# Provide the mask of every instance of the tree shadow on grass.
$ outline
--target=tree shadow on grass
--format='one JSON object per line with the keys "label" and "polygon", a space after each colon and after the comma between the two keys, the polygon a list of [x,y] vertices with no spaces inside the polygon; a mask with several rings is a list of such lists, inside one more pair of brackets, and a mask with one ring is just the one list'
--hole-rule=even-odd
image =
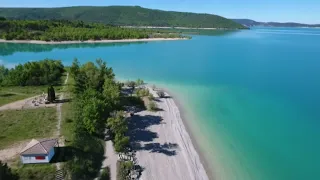
{"label": "tree shadow on grass", "polygon": [[71,102],[71,99],[70,98],[66,98],[61,100],[59,99],[57,99],[53,102],[56,103],[62,103]]}
{"label": "tree shadow on grass", "polygon": [[51,160],[50,163],[66,162],[67,161],[71,160],[74,156],[74,152],[77,151],[74,147],[68,146],[64,147],[56,147],[54,148],[55,154]]}
{"label": "tree shadow on grass", "polygon": [[0,94],[0,97],[7,97],[16,96],[17,94],[10,93],[6,93],[4,94]]}
{"label": "tree shadow on grass", "polygon": [[66,167],[70,172],[72,179],[94,179],[99,172],[102,165],[103,160],[105,159],[104,154],[104,148],[102,144],[102,141],[90,135],[83,133],[79,133],[76,137],[72,142],[72,146],[60,147],[56,148],[57,151],[51,162],[52,163],[62,162],[66,162]]}

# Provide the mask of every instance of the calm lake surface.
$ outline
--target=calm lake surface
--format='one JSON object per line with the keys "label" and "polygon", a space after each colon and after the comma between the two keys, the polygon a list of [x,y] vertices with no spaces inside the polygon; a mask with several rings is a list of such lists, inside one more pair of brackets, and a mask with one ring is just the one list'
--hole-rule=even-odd
{"label": "calm lake surface", "polygon": [[209,168],[217,179],[236,180],[306,180],[320,179],[320,44],[320,29],[289,28],[256,28],[252,30],[223,33],[215,36],[193,36],[193,40],[140,43],[61,45],[0,44],[0,63],[10,68],[19,63],[47,58],[61,59],[65,65],[70,65],[75,56],[82,62],[102,58],[113,68],[119,79],[132,79],[141,78],[148,82],[156,83],[169,89],[183,105],[191,131],[209,165]]}

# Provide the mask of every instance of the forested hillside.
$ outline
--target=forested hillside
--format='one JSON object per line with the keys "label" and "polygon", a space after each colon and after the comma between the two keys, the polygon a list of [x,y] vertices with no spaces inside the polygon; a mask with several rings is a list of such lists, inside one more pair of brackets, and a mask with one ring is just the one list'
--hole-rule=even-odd
{"label": "forested hillside", "polygon": [[126,28],[122,28],[113,26],[108,26],[103,24],[93,23],[85,23],[81,21],[55,20],[7,20],[3,18],[0,21],[0,38],[3,39],[10,40],[14,39],[19,40],[31,40],[54,41],[87,40],[116,39],[136,39],[147,38],[149,37],[148,33],[138,30]]}
{"label": "forested hillside", "polygon": [[186,27],[209,28],[218,28],[241,29],[245,27],[233,21],[220,16],[209,14],[204,14],[181,12],[166,11],[149,9],[136,6],[109,6],[105,7],[74,7],[52,8],[0,8],[0,16],[2,16],[11,19],[23,19],[34,20],[53,19],[76,20],[80,20],[86,22],[96,22],[100,23],[124,26],[153,26]]}
{"label": "forested hillside", "polygon": [[306,24],[291,22],[284,23],[274,22],[259,22],[249,19],[231,19],[234,21],[248,27],[255,26],[273,27],[320,27],[320,24]]}

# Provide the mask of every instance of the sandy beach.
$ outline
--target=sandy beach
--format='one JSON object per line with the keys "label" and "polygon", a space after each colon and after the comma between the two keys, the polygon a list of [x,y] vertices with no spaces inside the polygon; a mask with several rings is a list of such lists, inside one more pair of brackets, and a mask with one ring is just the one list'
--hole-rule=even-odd
{"label": "sandy beach", "polygon": [[150,38],[146,39],[130,39],[112,40],[97,40],[79,41],[49,41],[31,40],[8,40],[0,39],[0,43],[18,43],[35,44],[70,44],[89,43],[108,43],[127,42],[141,42],[158,41],[162,41],[181,40],[186,40],[189,38]]}
{"label": "sandy beach", "polygon": [[180,114],[179,108],[171,97],[166,93],[167,98],[158,98],[156,92],[149,88],[150,92],[156,97],[156,101],[159,111],[155,112],[143,111],[136,113],[129,123],[130,135],[131,140],[134,142],[138,164],[144,168],[140,179],[145,180],[209,180],[208,176],[197,152],[195,147],[192,142],[191,138],[186,129]]}

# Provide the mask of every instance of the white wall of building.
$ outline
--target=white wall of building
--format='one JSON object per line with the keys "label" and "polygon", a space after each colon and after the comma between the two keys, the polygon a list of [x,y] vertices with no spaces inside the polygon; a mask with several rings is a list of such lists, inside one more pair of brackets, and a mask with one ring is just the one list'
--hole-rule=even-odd
{"label": "white wall of building", "polygon": [[[38,163],[49,163],[48,155],[30,155],[28,156],[20,156],[21,160],[23,164]],[[36,156],[45,156],[45,159],[42,160],[36,159]]]}

